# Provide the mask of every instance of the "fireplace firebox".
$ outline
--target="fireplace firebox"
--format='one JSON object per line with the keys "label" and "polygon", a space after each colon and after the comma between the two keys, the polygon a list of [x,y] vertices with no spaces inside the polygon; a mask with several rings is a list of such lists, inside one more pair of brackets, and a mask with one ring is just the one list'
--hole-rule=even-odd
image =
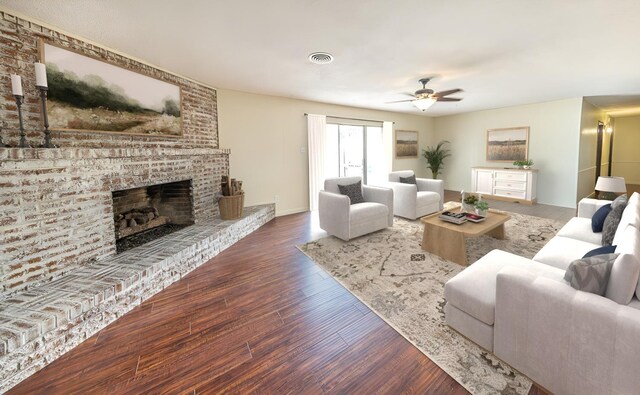
{"label": "fireplace firebox", "polygon": [[112,192],[115,234],[117,251],[119,253],[143,244],[190,225],[194,223],[192,188],[192,179],[183,181],[160,184]]}

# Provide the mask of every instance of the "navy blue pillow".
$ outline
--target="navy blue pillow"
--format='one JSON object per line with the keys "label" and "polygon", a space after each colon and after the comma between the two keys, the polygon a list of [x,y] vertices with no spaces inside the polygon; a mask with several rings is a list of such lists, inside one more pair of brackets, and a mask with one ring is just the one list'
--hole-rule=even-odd
{"label": "navy blue pillow", "polygon": [[583,257],[583,259],[586,258],[598,255],[609,254],[614,253],[616,248],[616,246],[603,246],[592,250],[586,253]]}
{"label": "navy blue pillow", "polygon": [[612,209],[610,203],[599,208],[594,214],[592,218],[592,232],[597,233],[602,232],[605,219]]}

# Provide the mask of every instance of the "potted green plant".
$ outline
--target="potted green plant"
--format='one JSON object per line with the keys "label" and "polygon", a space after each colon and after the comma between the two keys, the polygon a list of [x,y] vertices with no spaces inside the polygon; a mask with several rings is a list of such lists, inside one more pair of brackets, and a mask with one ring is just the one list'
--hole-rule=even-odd
{"label": "potted green plant", "polygon": [[515,161],[514,160],[513,165],[523,169],[530,169],[531,167],[534,163],[531,159],[526,159],[528,160],[523,160]]}
{"label": "potted green plant", "polygon": [[475,203],[475,211],[477,215],[486,216],[489,206],[487,202],[483,200],[480,200]]}
{"label": "potted green plant", "polygon": [[440,172],[443,168],[444,159],[451,156],[450,150],[444,148],[445,143],[446,145],[450,141],[440,141],[437,145],[433,147],[429,146],[423,152],[423,156],[427,162],[427,168],[431,170],[434,179],[437,179]]}
{"label": "potted green plant", "polygon": [[475,205],[478,201],[478,197],[477,196],[473,194],[469,194],[464,196],[462,204],[463,206],[463,211],[467,212],[471,212],[475,209]]}

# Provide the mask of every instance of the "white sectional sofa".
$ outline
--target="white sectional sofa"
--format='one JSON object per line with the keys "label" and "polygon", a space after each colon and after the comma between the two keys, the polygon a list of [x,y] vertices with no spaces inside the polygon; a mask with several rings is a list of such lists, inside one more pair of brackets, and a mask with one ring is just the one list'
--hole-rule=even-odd
{"label": "white sectional sofa", "polygon": [[630,198],[614,238],[615,252],[619,254],[613,265],[605,296],[575,290],[564,279],[566,269],[573,260],[582,258],[585,253],[600,246],[601,233],[595,234],[591,231],[591,217],[597,208],[609,202],[584,199],[579,205],[578,216],[567,223],[532,260],[499,250],[492,251],[453,278],[445,285],[446,321],[453,328],[511,365],[548,390],[558,394],[640,394],[640,299],[640,196],[636,193]]}

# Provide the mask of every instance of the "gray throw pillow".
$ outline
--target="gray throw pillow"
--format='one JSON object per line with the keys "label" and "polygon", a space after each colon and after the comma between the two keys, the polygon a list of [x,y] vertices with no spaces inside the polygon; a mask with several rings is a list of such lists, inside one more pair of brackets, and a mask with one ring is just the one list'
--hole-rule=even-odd
{"label": "gray throw pillow", "polygon": [[362,191],[361,181],[358,181],[357,183],[345,185],[338,185],[339,190],[340,194],[348,196],[350,200],[351,205],[364,202]]}
{"label": "gray throw pillow", "polygon": [[413,184],[417,184],[416,178],[415,175],[412,175],[408,177],[399,177],[399,179],[400,183]]}
{"label": "gray throw pillow", "polygon": [[[607,216],[604,221],[602,232],[602,242],[601,240],[603,246],[608,246],[612,244],[614,238],[624,210],[627,204],[618,204]],[[612,205],[613,208],[613,202]]]}
{"label": "gray throw pillow", "polygon": [[628,200],[627,195],[625,194],[623,194],[614,199],[611,204],[611,208],[613,209],[621,205],[624,207],[626,207]]}
{"label": "gray throw pillow", "polygon": [[613,264],[618,254],[603,254],[581,259],[571,262],[565,273],[564,279],[575,289],[586,292],[588,292],[603,296],[606,291]]}

